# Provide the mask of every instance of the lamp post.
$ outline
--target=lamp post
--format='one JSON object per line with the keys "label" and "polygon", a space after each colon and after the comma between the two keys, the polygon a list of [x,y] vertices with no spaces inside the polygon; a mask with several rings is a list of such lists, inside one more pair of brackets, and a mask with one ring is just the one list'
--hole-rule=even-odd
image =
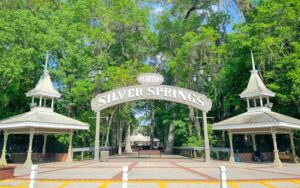
{"label": "lamp post", "polygon": [[197,70],[197,74],[194,74],[193,77],[193,82],[197,83],[196,84],[196,88],[194,89],[198,90],[198,85],[200,85],[200,92],[203,93],[204,93],[204,88],[206,81],[209,82],[211,82],[212,78],[210,74],[205,75],[204,67],[201,65]]}
{"label": "lamp post", "polygon": [[[97,93],[100,94],[101,92],[101,88],[103,81],[103,70],[102,66],[100,66],[96,69],[93,68],[89,73],[89,75],[88,75],[91,81],[94,82],[98,76],[97,89]],[[95,136],[94,159],[95,161],[99,161],[99,154],[100,148],[99,143],[100,123],[100,111],[98,112],[96,112],[96,127]],[[104,81],[108,81],[109,80],[109,76],[107,75],[104,76]]]}
{"label": "lamp post", "polygon": [[[193,81],[195,82],[195,86],[196,92],[198,89],[198,85],[200,85],[200,92],[203,93],[204,93],[204,88],[206,81],[210,82],[211,80],[211,75],[209,74],[206,75],[204,69],[205,68],[201,65],[197,70],[197,74],[194,74],[193,77]],[[207,162],[211,160],[210,157],[210,149],[208,135],[207,116],[206,112],[204,110],[202,113],[203,123],[204,141],[205,158],[205,162]],[[198,124],[200,130],[200,125],[197,118],[195,116],[195,126],[197,120]],[[196,116],[198,113],[197,111]]]}

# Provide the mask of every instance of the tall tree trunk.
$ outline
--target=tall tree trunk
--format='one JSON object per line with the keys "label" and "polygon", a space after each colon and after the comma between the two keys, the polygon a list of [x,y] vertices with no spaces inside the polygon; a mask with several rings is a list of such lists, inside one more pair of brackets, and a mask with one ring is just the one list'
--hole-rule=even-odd
{"label": "tall tree trunk", "polygon": [[151,124],[150,139],[150,148],[152,151],[153,147],[154,136],[155,122],[155,116],[154,105],[154,101],[152,101],[150,102],[151,108]]}
{"label": "tall tree trunk", "polygon": [[107,147],[109,138],[110,131],[113,120],[113,119],[116,109],[114,108],[110,115],[109,121],[108,128],[106,135],[105,147]]}
{"label": "tall tree trunk", "polygon": [[189,117],[194,123],[194,124],[196,131],[197,137],[200,141],[201,135],[201,131],[198,115],[198,110],[193,108],[194,107],[189,106],[189,112],[190,110],[189,115],[191,117]]}

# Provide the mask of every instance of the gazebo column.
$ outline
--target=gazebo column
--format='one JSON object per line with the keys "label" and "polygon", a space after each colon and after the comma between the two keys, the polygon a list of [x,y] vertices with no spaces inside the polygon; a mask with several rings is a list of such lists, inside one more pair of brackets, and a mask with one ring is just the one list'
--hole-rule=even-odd
{"label": "gazebo column", "polygon": [[247,108],[250,108],[250,105],[249,98],[245,99],[247,100]]}
{"label": "gazebo column", "polygon": [[272,135],[274,148],[274,165],[279,166],[283,165],[282,164],[279,158],[278,150],[277,147],[276,132],[275,128],[271,128]]}
{"label": "gazebo column", "polygon": [[30,130],[29,145],[27,153],[27,157],[25,162],[24,165],[26,167],[30,167],[32,164],[32,146],[34,135],[34,130],[32,127]]}
{"label": "gazebo column", "polygon": [[297,163],[298,163],[298,159],[295,151],[295,147],[293,137],[293,130],[290,130],[290,141],[292,153],[294,162]]}
{"label": "gazebo column", "polygon": [[44,158],[46,154],[46,150],[47,136],[49,135],[45,134],[42,136],[44,137],[43,142],[42,155]]}
{"label": "gazebo column", "polygon": [[211,160],[210,155],[210,149],[208,135],[208,130],[207,119],[207,115],[205,111],[202,112],[203,116],[203,120],[204,136],[204,141],[205,157],[205,162],[207,162]]}
{"label": "gazebo column", "polygon": [[94,155],[94,160],[97,161],[99,161],[99,149],[100,151],[99,145],[100,141],[99,143],[100,126],[100,111],[98,112],[96,112],[96,124],[95,139]]}
{"label": "gazebo column", "polygon": [[263,104],[263,100],[261,95],[260,97],[260,105],[262,108]]}
{"label": "gazebo column", "polygon": [[232,134],[231,130],[228,131],[230,146],[230,155],[229,162],[236,162],[234,160],[234,156],[233,143],[232,138],[233,134]]}
{"label": "gazebo column", "polygon": [[69,145],[67,159],[66,161],[68,162],[72,162],[73,161],[72,150],[72,142],[73,134],[73,130],[71,130],[69,134]]}
{"label": "gazebo column", "polygon": [[252,139],[253,147],[253,151],[257,151],[256,142],[255,136],[257,135],[253,134],[252,135]]}
{"label": "gazebo column", "polygon": [[4,131],[4,139],[2,152],[0,162],[0,166],[3,165],[7,165],[6,156],[6,149],[7,141],[9,133],[5,130]]}

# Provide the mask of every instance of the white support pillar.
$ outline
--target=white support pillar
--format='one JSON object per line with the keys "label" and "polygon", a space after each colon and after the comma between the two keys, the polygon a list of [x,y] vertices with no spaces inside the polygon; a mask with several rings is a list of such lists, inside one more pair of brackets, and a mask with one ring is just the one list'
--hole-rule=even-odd
{"label": "white support pillar", "polygon": [[44,99],[44,107],[46,107],[46,103],[47,99],[45,97]]}
{"label": "white support pillar", "polygon": [[127,153],[132,153],[131,145],[130,136],[131,135],[130,132],[130,125],[128,124],[126,136],[126,140],[125,151]]}
{"label": "white support pillar", "polygon": [[72,144],[73,134],[73,130],[71,130],[69,134],[69,145],[67,159],[66,161],[68,162],[72,162],[73,160]]}
{"label": "white support pillar", "polygon": [[281,160],[280,160],[278,151],[277,146],[276,134],[276,130],[275,128],[271,128],[272,138],[273,138],[274,152],[274,165],[279,166],[281,166],[282,165]]}
{"label": "white support pillar", "polygon": [[269,102],[269,97],[267,97],[267,105]]}
{"label": "white support pillar", "polygon": [[0,162],[0,166],[5,165],[7,165],[6,156],[6,151],[7,141],[9,133],[8,134],[7,130],[4,130],[4,139],[2,152]]}
{"label": "white support pillar", "polygon": [[208,135],[209,137],[208,132],[207,117],[207,115],[205,111],[202,111],[203,116],[203,120],[204,136],[204,141],[205,157],[205,162],[207,162],[211,160],[210,155],[210,149]]}
{"label": "white support pillar", "polygon": [[121,155],[122,153],[122,125],[120,125],[120,128],[118,134],[119,134],[118,139],[119,137],[118,142],[118,154]]}
{"label": "white support pillar", "polygon": [[254,105],[254,107],[257,107],[256,99],[253,99]]}
{"label": "white support pillar", "polygon": [[260,105],[262,108],[263,104],[263,100],[261,94],[260,96]]}
{"label": "white support pillar", "polygon": [[51,103],[51,108],[54,108],[54,98],[52,98]]}
{"label": "white support pillar", "polygon": [[39,102],[39,106],[42,106],[42,96],[40,96]]}
{"label": "white support pillar", "polygon": [[233,142],[233,138],[232,140],[233,135],[231,131],[231,130],[228,131],[230,146],[230,155],[229,162],[235,162],[234,157]]}
{"label": "white support pillar", "polygon": [[34,103],[34,99],[36,98],[32,97],[32,101],[31,103],[32,107]]}
{"label": "white support pillar", "polygon": [[293,157],[293,161],[296,163],[298,163],[298,158],[295,151],[295,148],[293,136],[293,130],[290,130],[290,143]]}
{"label": "white support pillar", "polygon": [[257,151],[256,143],[255,134],[252,134],[252,139],[253,147],[253,151]]}
{"label": "white support pillar", "polygon": [[247,98],[247,108],[250,108],[250,105],[249,98]]}
{"label": "white support pillar", "polygon": [[99,161],[99,149],[100,151],[99,145],[100,141],[99,143],[100,126],[100,111],[98,112],[96,112],[96,125],[95,138],[95,142],[94,153],[95,151],[94,155],[94,159],[95,161]]}
{"label": "white support pillar", "polygon": [[30,129],[29,140],[29,145],[27,153],[27,157],[25,163],[24,162],[24,167],[30,167],[32,164],[32,146],[34,135],[34,129],[32,128]]}
{"label": "white support pillar", "polygon": [[49,135],[45,134],[42,136],[44,137],[43,142],[42,155],[44,158],[46,154],[46,150],[47,136]]}

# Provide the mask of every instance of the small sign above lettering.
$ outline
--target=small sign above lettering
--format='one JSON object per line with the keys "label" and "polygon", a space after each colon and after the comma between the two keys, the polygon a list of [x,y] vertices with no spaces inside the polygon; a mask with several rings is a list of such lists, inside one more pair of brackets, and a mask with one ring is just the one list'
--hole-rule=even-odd
{"label": "small sign above lettering", "polygon": [[161,75],[157,73],[142,73],[144,74],[140,74],[137,79],[140,84],[145,85],[159,85],[163,83],[164,81],[164,77]]}

